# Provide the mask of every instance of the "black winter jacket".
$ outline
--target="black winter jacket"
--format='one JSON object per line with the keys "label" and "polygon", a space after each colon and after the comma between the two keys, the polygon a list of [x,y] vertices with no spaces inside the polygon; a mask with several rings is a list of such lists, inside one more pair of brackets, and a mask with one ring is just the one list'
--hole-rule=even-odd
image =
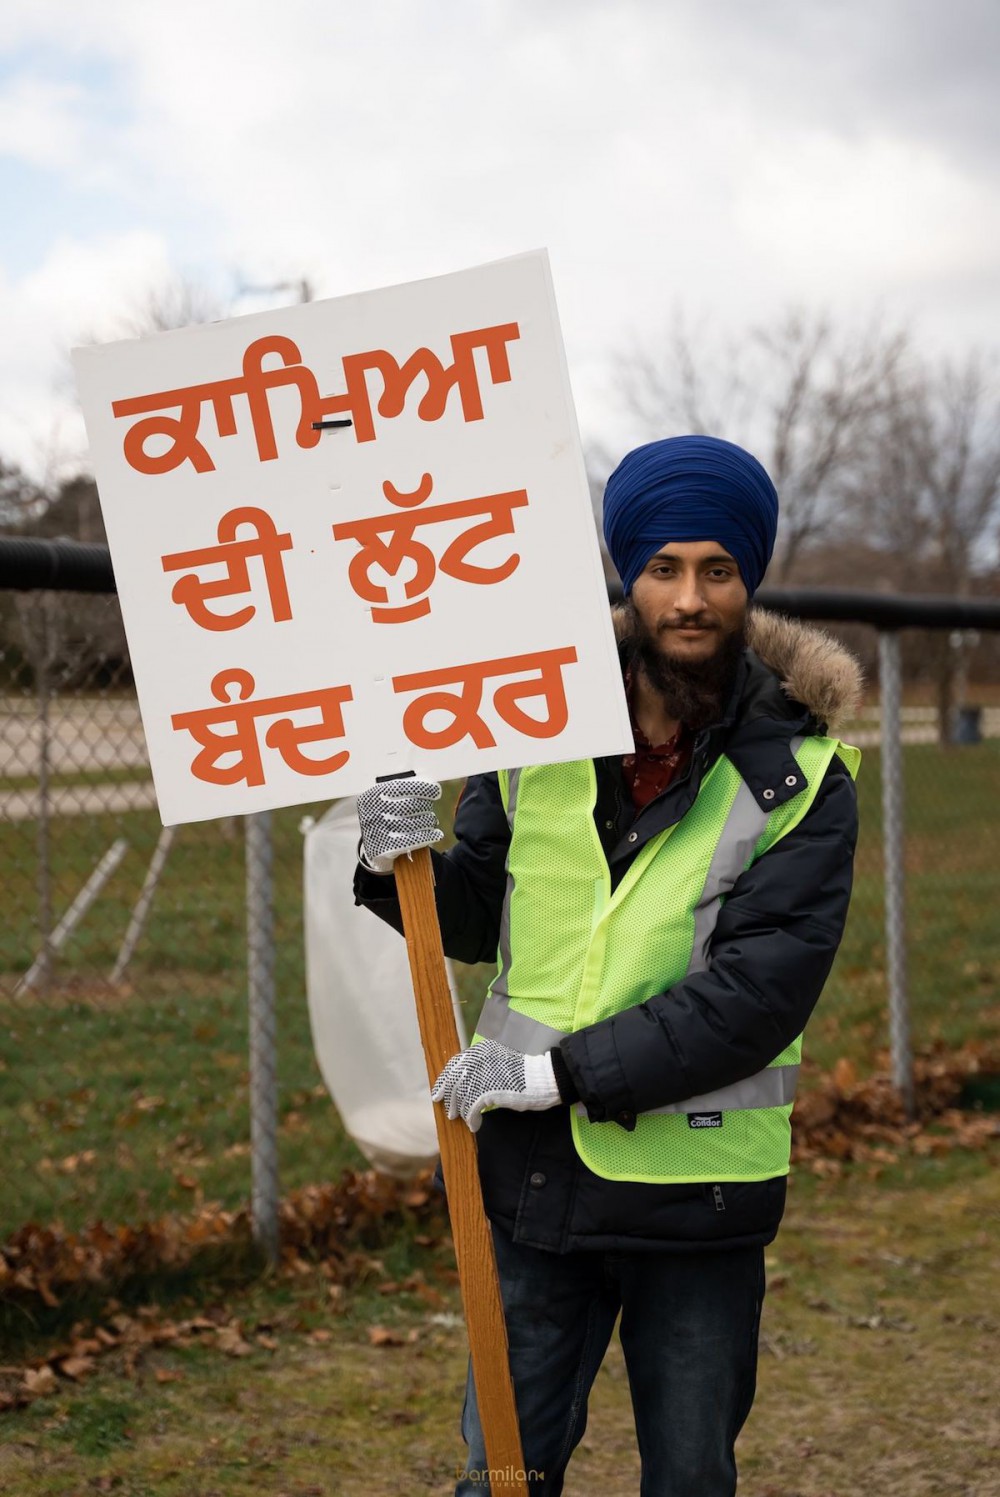
{"label": "black winter jacket", "polygon": [[[631,1128],[637,1112],[715,1090],[760,1071],[804,1029],[828,975],[842,934],[849,901],[857,822],[855,787],[841,760],[835,758],[805,818],[740,877],[719,913],[708,967],[654,998],[566,1037],[558,1048],[591,1120]],[[586,1168],[573,1147],[567,1105],[539,1113],[486,1112],[478,1138],[479,1163],[487,1214],[523,1244],[559,1251],[592,1248],[690,1251],[770,1242],[784,1209],[786,1177],[751,1183],[660,1185],[605,1180]],[[767,810],[800,791],[784,782],[800,772],[789,745],[796,736],[825,731],[827,723],[849,713],[859,684],[856,665],[841,647],[818,631],[767,615],[754,614],[751,640],[722,720],[697,736],[688,771],[636,816],[617,759],[598,759],[595,819],[615,886],[646,841],[682,818],[694,802],[705,772],[724,751]],[[504,892],[509,831],[495,773],[470,778],[456,811],[454,848],[434,855],[437,904],[446,954],[462,962],[495,961]],[[357,869],[355,898],[400,930],[402,926],[392,881]]]}

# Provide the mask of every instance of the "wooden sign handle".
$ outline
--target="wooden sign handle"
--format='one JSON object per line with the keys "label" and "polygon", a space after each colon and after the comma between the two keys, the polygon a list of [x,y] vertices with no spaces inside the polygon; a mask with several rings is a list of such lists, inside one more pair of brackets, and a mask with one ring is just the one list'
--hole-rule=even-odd
{"label": "wooden sign handle", "polygon": [[[449,1121],[442,1106],[436,1105],[434,1111],[480,1416],[484,1433],[492,1497],[528,1497],[521,1444],[508,1357],[508,1345],[491,1231],[483,1206],[474,1137],[463,1120]],[[402,915],[419,1025],[429,1078],[432,1084],[448,1060],[462,1048],[456,1027],[433,891],[433,871],[428,849],[395,859],[394,872]]]}

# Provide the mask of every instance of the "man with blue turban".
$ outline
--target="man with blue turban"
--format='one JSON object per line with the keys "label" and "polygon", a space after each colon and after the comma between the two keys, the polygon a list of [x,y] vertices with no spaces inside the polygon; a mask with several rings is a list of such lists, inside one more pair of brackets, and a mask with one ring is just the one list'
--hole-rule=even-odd
{"label": "man with blue turban", "polygon": [[[856,751],[833,736],[835,720],[851,716],[861,684],[855,662],[827,635],[749,607],[774,550],[779,502],[769,475],[751,454],[723,439],[682,435],[630,451],[607,482],[604,533],[625,594],[616,618],[635,749],[625,756],[472,777],[455,813],[456,846],[433,856],[444,950],[462,961],[498,960],[472,1045],[448,1061],[431,1096],[476,1133],[484,1201],[492,1222],[529,1491],[556,1497],[586,1424],[588,1395],[619,1316],[642,1464],[641,1497],[731,1497],[736,1489],[735,1441],[754,1399],[764,1254],[782,1219],[790,1151],[790,1116],[805,1027],[829,972],[846,921],[856,830]],[[432,783],[396,779],[359,798],[363,854],[355,885],[357,899],[400,929],[391,869],[394,856],[439,841]],[[486,1455],[471,1369],[462,1426],[469,1450],[460,1496],[490,1491]]]}

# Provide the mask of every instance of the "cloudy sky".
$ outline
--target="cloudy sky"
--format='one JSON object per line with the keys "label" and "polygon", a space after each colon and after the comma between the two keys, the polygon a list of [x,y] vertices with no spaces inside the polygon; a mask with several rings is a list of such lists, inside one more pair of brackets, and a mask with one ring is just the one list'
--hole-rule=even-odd
{"label": "cloudy sky", "polygon": [[266,302],[240,289],[307,276],[322,297],[455,270],[533,247],[549,248],[583,436],[608,442],[622,431],[610,372],[615,354],[662,335],[675,311],[737,329],[792,304],[829,311],[844,324],[881,316],[911,326],[927,350],[959,353],[973,344],[1000,346],[1000,11],[995,0],[427,0],[34,0],[4,0],[0,21],[0,453],[40,474],[78,461],[84,449],[65,350],[81,338],[117,336],[151,292],[177,276],[207,290],[226,310],[259,310]]}

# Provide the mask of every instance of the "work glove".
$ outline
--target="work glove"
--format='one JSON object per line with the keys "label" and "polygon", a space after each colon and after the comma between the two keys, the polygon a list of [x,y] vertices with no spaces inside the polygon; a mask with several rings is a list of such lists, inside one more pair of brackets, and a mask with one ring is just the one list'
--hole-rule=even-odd
{"label": "work glove", "polygon": [[440,841],[444,834],[438,823],[432,803],[441,797],[441,787],[436,782],[406,776],[380,781],[358,797],[357,806],[362,838],[361,863],[373,872],[383,874],[391,872],[395,858]]}
{"label": "work glove", "polygon": [[443,1103],[449,1119],[463,1118],[473,1133],[478,1131],[485,1108],[497,1106],[519,1111],[545,1110],[559,1104],[561,1100],[550,1054],[524,1055],[496,1041],[487,1039],[478,1042],[450,1059],[433,1085],[431,1096],[433,1101]]}

